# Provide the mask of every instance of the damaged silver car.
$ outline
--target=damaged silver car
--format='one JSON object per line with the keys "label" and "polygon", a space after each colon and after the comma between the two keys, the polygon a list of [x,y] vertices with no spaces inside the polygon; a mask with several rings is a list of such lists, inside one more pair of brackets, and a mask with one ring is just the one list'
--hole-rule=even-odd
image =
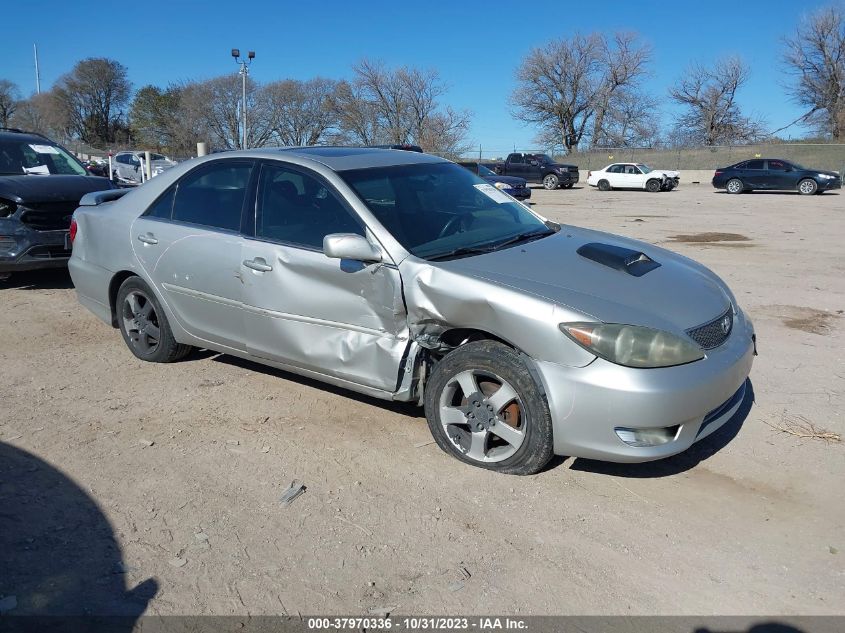
{"label": "damaged silver car", "polygon": [[669,251],[628,239],[551,222],[458,165],[430,155],[381,149],[316,147],[232,152],[190,161],[165,172],[142,188],[89,194],[74,215],[71,274],[81,302],[107,323],[117,328],[136,357],[155,362],[175,362],[197,347],[243,357],[383,399],[423,404],[431,431],[440,448],[464,462],[506,473],[537,473],[554,454],[623,462],[654,460],[676,454],[722,426],[740,408],[755,349],[754,329],[725,284],[705,267]]}

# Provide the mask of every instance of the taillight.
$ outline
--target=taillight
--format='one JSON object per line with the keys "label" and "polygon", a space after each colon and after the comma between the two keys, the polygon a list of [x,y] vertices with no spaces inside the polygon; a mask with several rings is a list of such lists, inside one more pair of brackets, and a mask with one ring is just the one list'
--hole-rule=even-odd
{"label": "taillight", "polygon": [[69,230],[69,234],[71,245],[73,243],[77,235],[78,227],[76,219],[72,219]]}
{"label": "taillight", "polygon": [[590,178],[591,176],[591,171],[588,171],[587,176],[587,178]]}
{"label": "taillight", "polygon": [[722,174],[723,172],[719,170],[716,170],[714,174],[714,176],[717,176]]}

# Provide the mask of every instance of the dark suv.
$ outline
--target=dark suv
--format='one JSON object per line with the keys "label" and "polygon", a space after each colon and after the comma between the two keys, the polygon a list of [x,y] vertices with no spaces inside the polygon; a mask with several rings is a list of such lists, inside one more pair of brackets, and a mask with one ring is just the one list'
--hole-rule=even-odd
{"label": "dark suv", "polygon": [[7,278],[11,272],[65,266],[70,255],[69,229],[72,215],[83,195],[90,192],[112,189],[113,185],[109,179],[91,175],[81,162],[65,149],[42,135],[9,128],[0,128],[0,279]]}

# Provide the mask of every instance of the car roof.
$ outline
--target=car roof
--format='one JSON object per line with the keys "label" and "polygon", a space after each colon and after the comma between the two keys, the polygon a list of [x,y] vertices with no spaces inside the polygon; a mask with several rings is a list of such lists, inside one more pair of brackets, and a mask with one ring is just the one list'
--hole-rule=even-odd
{"label": "car roof", "polygon": [[312,147],[293,147],[267,148],[221,153],[220,157],[230,158],[247,156],[270,159],[278,159],[289,156],[308,161],[320,163],[335,171],[414,164],[428,164],[449,162],[443,158],[427,154],[402,150],[383,149],[364,147],[314,146]]}
{"label": "car roof", "polygon": [[13,129],[0,129],[0,140],[13,140],[43,144],[47,142],[51,144],[56,144],[52,140],[47,137],[40,134],[22,131],[17,131]]}

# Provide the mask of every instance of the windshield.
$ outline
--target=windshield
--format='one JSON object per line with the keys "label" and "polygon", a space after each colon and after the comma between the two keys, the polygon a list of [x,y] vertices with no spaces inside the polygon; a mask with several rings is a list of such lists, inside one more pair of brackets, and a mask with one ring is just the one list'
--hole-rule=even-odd
{"label": "windshield", "polygon": [[637,164],[637,167],[643,172],[641,173],[647,174],[654,170],[645,164]]}
{"label": "windshield", "polygon": [[497,175],[495,172],[488,168],[483,165],[479,164],[478,167],[478,175],[484,177],[496,177]]}
{"label": "windshield", "polygon": [[46,140],[39,142],[4,140],[0,142],[0,174],[29,175],[87,175],[87,170],[71,155],[62,148]]}
{"label": "windshield", "polygon": [[469,171],[453,163],[427,163],[345,171],[338,173],[364,202],[373,214],[404,248],[416,256],[427,259],[437,259],[470,254],[472,250],[494,250],[522,239],[534,239],[554,232],[524,206]]}

